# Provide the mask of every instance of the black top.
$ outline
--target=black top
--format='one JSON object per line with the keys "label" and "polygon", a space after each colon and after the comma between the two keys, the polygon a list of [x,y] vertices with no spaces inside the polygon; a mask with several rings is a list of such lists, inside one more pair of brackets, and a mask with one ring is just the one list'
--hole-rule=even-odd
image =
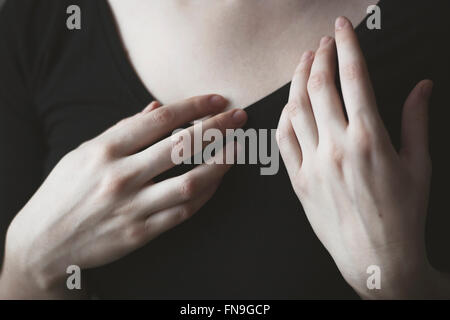
{"label": "black top", "polygon": [[[17,0],[7,2],[0,14],[0,246],[2,248],[7,226],[62,156],[123,118],[138,112],[153,99],[134,72],[120,41],[111,13],[105,0]],[[92,290],[98,297],[133,298],[351,298],[356,296],[340,275],[331,258],[314,234],[291,187],[284,166],[280,162],[280,172],[273,176],[261,176],[259,165],[236,165],[226,176],[215,197],[189,221],[166,233],[143,248],[110,265],[86,272]],[[449,176],[447,144],[448,130],[449,52],[446,48],[450,30],[446,19],[448,1],[381,1],[382,17],[382,30],[370,31],[363,22],[357,29],[371,73],[381,113],[394,143],[398,147],[401,109],[408,94],[418,81],[429,77],[436,82],[431,111],[432,151],[434,171],[427,237],[428,250],[432,263],[439,268],[450,270],[448,249],[450,220],[445,184]],[[280,113],[287,100],[289,89],[287,85],[247,108],[249,119],[247,128],[276,128]],[[82,12],[82,30],[70,32],[66,27],[66,8],[73,4],[80,5]],[[168,174],[176,174],[178,168]]]}

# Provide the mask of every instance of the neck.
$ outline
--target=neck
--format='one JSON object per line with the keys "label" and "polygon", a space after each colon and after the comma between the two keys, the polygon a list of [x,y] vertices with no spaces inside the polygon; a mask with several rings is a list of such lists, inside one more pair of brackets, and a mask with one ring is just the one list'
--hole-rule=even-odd
{"label": "neck", "polygon": [[318,7],[317,1],[309,0],[230,0],[208,1],[184,0],[144,1],[140,0],[129,0],[129,6],[137,8],[141,12],[149,12],[148,20],[164,20],[173,28],[190,32],[194,31],[199,35],[208,38],[232,36],[236,41],[252,39],[252,41],[258,41],[253,37],[263,34],[277,34],[291,28],[309,14],[314,7]]}
{"label": "neck", "polygon": [[[137,0],[108,0],[113,8],[125,46],[129,51],[130,60],[149,89],[165,103],[206,92],[217,92],[231,98],[233,106],[245,106],[286,83],[290,79],[303,51],[315,49],[321,36],[334,34],[334,19],[339,15],[348,16],[352,21],[359,23],[365,14],[368,3],[375,0],[345,0],[340,1],[308,0],[222,0],[211,1],[203,0],[163,0],[159,1]],[[244,90],[241,84],[246,84]]]}
{"label": "neck", "polygon": [[163,6],[169,6],[174,10],[192,17],[203,18],[205,21],[213,19],[217,22],[235,23],[239,21],[238,25],[252,25],[261,20],[265,20],[271,23],[283,21],[289,21],[299,17],[300,14],[314,5],[314,1],[308,0],[286,0],[282,1],[276,0],[236,0],[214,1],[186,1],[173,0],[169,1],[164,1]]}

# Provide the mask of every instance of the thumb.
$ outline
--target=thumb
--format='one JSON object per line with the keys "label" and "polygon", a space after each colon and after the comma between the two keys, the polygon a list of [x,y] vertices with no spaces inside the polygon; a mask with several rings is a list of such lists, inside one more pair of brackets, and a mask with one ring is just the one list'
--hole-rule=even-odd
{"label": "thumb", "polygon": [[429,158],[428,116],[429,101],[432,93],[433,83],[431,80],[424,80],[417,84],[408,97],[404,105],[402,121],[402,148],[400,152],[400,156],[410,162],[412,162],[417,165],[424,164]]}

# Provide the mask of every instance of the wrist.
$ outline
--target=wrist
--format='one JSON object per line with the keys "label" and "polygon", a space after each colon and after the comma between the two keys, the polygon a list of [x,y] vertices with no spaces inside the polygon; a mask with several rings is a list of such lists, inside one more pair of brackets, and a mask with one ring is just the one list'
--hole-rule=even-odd
{"label": "wrist", "polygon": [[0,298],[7,299],[59,299],[68,298],[71,293],[66,287],[64,278],[60,277],[53,277],[48,275],[35,272],[31,272],[21,266],[17,266],[5,260],[2,271],[0,274]]}
{"label": "wrist", "polygon": [[381,269],[381,285],[379,289],[369,288],[369,286],[359,287],[355,289],[362,299],[373,300],[381,299],[384,300],[400,300],[431,299],[436,296],[436,273],[426,260],[424,263],[413,267],[406,267],[401,269],[391,270],[385,270]]}
{"label": "wrist", "polygon": [[15,228],[11,224],[7,234],[4,259],[2,268],[0,274],[0,297],[8,299],[41,299],[63,298],[68,294],[65,282],[65,270],[57,270],[60,272],[55,272],[55,268],[49,263],[49,259],[45,259],[43,254],[31,254],[29,249],[22,245]]}
{"label": "wrist", "polygon": [[[442,279],[441,275],[428,263],[428,259],[417,264],[405,262],[403,267],[393,267],[392,265],[378,266],[379,270],[368,272],[368,269],[357,272],[353,272],[353,277],[343,273],[345,278],[348,283],[362,299],[369,300],[405,300],[428,299],[434,299],[440,296],[439,289]],[[375,280],[379,275],[378,282]]]}
{"label": "wrist", "polygon": [[416,245],[411,247],[397,246],[386,247],[382,250],[366,252],[366,258],[361,260],[353,260],[352,264],[346,263],[351,259],[345,259],[345,263],[339,264],[341,273],[347,282],[358,294],[363,299],[428,299],[436,297],[437,293],[438,276],[436,270],[432,267],[428,261],[425,248],[419,245]]}

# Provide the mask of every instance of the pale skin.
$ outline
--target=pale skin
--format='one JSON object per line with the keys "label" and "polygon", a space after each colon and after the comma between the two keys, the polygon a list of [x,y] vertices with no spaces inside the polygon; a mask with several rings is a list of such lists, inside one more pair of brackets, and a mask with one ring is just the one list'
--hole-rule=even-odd
{"label": "pale skin", "polygon": [[143,83],[158,100],[165,103],[170,103],[189,97],[211,92],[223,94],[230,102],[229,107],[244,108],[289,82],[302,53],[307,50],[313,50],[322,35],[332,35],[334,18],[341,15],[348,17],[356,25],[364,19],[368,6],[377,2],[373,0],[344,0],[338,1],[296,0],[229,0],[209,1],[187,0],[159,0],[155,1],[139,0],[108,0],[116,19],[123,42],[133,66]]}
{"label": "pale skin", "polygon": [[[153,184],[151,178],[173,166],[169,156],[172,141],[160,139],[183,124],[237,107],[243,108],[288,82],[303,51],[314,48],[319,35],[333,32],[331,21],[338,14],[347,15],[355,24],[360,22],[370,1],[354,0],[342,1],[264,1],[237,1],[211,2],[201,6],[194,1],[131,1],[110,0],[131,61],[147,88],[164,103],[154,102],[142,112],[122,122],[81,146],[63,158],[34,196],[18,214],[8,230],[5,259],[0,279],[0,298],[84,298],[84,292],[74,294],[65,289],[66,267],[75,263],[83,269],[104,265],[122,257],[188,218],[210,199],[229,165],[204,165],[182,176]],[[429,174],[426,161],[412,161],[408,151],[403,155],[395,155],[377,115],[375,102],[364,104],[371,113],[370,124],[378,122],[377,129],[367,133],[383,142],[384,149],[369,152],[371,156],[383,158],[383,174],[375,181],[370,180],[373,161],[347,161],[347,154],[359,139],[355,133],[352,118],[346,124],[340,112],[327,112],[331,106],[342,105],[336,98],[333,86],[313,85],[314,94],[309,94],[306,84],[313,70],[320,70],[329,75],[335,67],[329,62],[333,52],[331,40],[327,47],[318,50],[318,58],[303,60],[292,83],[290,102],[280,120],[279,135],[281,152],[295,189],[319,238],[326,246],[346,280],[365,298],[387,298],[418,297],[418,292],[442,298],[449,292],[446,280],[428,265],[423,247],[423,223],[427,198]],[[336,141],[336,145],[346,150],[338,153],[342,170],[356,177],[349,182],[326,174],[336,167],[334,161],[319,155],[320,120],[332,124],[330,130],[340,130],[342,140]],[[407,104],[406,127],[425,126],[415,112],[424,112],[425,104],[419,93],[430,82],[423,82],[414,90]],[[385,289],[375,296],[364,290],[367,264],[378,264],[387,275]],[[367,101],[374,98],[365,75],[354,78],[350,101]],[[245,124],[245,113],[234,123],[232,110],[207,120],[206,127],[235,128]],[[382,191],[394,180],[407,187],[403,194],[374,206]],[[372,228],[363,228],[361,223],[329,224],[344,213],[353,217],[363,213]],[[361,55],[357,44],[352,42],[339,61]],[[335,190],[346,190],[347,184],[350,191],[356,186],[367,186],[365,194],[330,192],[329,185]],[[209,101],[211,95],[185,99],[206,92],[217,92],[226,97],[229,103],[219,97],[216,103]],[[426,151],[425,128],[407,150],[419,145]],[[413,268],[400,275],[397,260],[411,260]],[[312,112],[299,112],[305,108],[298,104],[299,96],[307,96]],[[305,165],[309,160],[312,164],[308,170],[310,184],[305,184]],[[349,234],[346,230],[353,230],[358,242],[342,237]],[[414,163],[418,169],[414,178],[407,169]],[[361,244],[348,253],[348,242]],[[389,230],[393,238],[382,238],[383,230]],[[409,245],[385,245],[409,241]],[[148,34],[153,42],[141,41]],[[317,19],[316,14],[320,9],[322,19]],[[350,29],[343,29],[340,34],[350,33]],[[341,39],[338,32],[336,36],[338,46]],[[405,199],[401,207],[398,199]]]}
{"label": "pale skin", "polygon": [[[227,101],[219,95],[206,95],[192,98],[162,107],[157,101],[151,104],[140,113],[117,124],[99,136],[83,144],[62,159],[32,198],[14,219],[8,230],[4,264],[0,281],[0,297],[12,299],[43,298],[78,298],[84,292],[72,292],[65,289],[66,268],[71,265],[76,265],[83,269],[104,265],[118,259],[144,245],[154,238],[190,217],[211,198],[224,175],[231,167],[227,164],[203,164],[182,175],[156,183],[152,179],[174,166],[171,156],[176,140],[171,137],[160,139],[189,121],[220,113],[202,122],[203,129],[215,128],[224,133],[227,128],[239,128],[246,122],[246,113],[240,109],[219,113],[227,106]],[[196,129],[192,126],[178,134],[193,136]],[[221,152],[214,157],[224,156]]]}
{"label": "pale skin", "polygon": [[[450,283],[447,275],[442,275],[431,267],[427,259],[424,236],[431,170],[431,162],[428,150],[427,116],[429,99],[432,91],[432,82],[428,80],[421,81],[410,94],[404,105],[402,127],[402,149],[398,152],[394,149],[379,115],[367,68],[354,31],[350,21],[341,17],[336,20],[336,40],[330,37],[323,37],[317,52],[305,52],[296,70],[292,83],[289,100],[281,116],[277,133],[281,153],[294,189],[317,236],[329,252],[343,276],[361,297],[370,299],[375,298],[395,299],[408,298],[450,298]],[[369,290],[366,285],[367,269],[372,264],[381,268],[382,286],[380,290]],[[343,100],[339,97],[334,79],[337,68],[340,76]],[[344,107],[349,118],[344,117]]]}

